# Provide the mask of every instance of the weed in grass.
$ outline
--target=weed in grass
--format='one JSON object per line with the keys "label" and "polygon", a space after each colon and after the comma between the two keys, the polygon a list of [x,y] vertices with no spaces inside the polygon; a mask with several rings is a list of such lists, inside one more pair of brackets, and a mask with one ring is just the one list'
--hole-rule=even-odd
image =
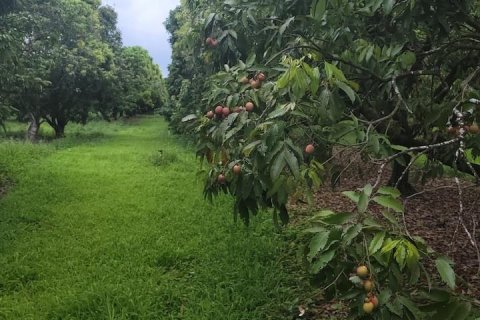
{"label": "weed in grass", "polygon": [[163,166],[165,166],[175,162],[178,162],[179,160],[177,155],[160,149],[156,152],[155,152],[151,155],[150,160],[153,165],[158,167]]}

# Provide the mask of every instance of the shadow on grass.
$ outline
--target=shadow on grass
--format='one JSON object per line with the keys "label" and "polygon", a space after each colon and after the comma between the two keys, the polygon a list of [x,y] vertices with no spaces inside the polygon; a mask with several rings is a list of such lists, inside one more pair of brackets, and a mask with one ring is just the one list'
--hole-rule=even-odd
{"label": "shadow on grass", "polygon": [[[54,145],[56,149],[68,148],[77,145],[81,145],[87,143],[98,142],[102,140],[107,139],[113,136],[113,134],[106,133],[103,128],[97,128],[93,129],[72,123],[71,128],[67,127],[66,136],[61,138],[56,137],[52,129],[50,128],[41,128],[35,143],[38,144],[50,144]],[[0,144],[2,141],[21,142],[26,142],[26,137],[25,128],[21,128],[17,122],[13,127],[7,128],[7,132],[0,132]]]}

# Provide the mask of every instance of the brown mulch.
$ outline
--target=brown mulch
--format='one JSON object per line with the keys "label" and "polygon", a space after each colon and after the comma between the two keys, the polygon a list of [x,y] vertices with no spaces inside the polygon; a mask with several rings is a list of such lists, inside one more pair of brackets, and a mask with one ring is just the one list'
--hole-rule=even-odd
{"label": "brown mulch", "polygon": [[[480,279],[479,266],[480,262],[476,251],[463,227],[459,222],[459,198],[458,187],[453,177],[447,177],[433,180],[424,185],[412,183],[418,193],[409,198],[404,198],[404,202],[406,211],[405,220],[409,233],[413,236],[420,236],[436,251],[452,258],[457,276],[458,291],[480,300]],[[364,187],[366,183],[374,184],[377,178],[379,166],[371,163],[365,163],[360,159],[352,159],[353,155],[342,157],[345,161],[337,160],[341,165],[350,164],[348,169],[344,171],[334,191],[329,185],[324,186],[315,194],[314,207],[320,209],[327,209],[337,212],[350,212],[355,210],[355,204],[341,193],[342,191],[353,190]],[[463,220],[472,237],[480,244],[480,187],[470,182],[462,181]],[[292,209],[297,212],[297,219],[303,220],[302,215],[311,214],[311,209],[304,205],[294,205]],[[382,184],[386,186],[391,169],[386,169],[382,176]],[[373,205],[368,209],[375,215],[381,216],[380,208]],[[416,176],[414,171],[411,176]]]}

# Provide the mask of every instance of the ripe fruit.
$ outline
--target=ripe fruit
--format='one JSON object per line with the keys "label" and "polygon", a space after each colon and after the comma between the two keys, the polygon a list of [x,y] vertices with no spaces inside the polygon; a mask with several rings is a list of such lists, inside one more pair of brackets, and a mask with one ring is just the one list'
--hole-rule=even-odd
{"label": "ripe fruit", "polygon": [[241,166],[237,164],[232,168],[234,169],[232,169],[235,175],[239,175],[241,172]]}
{"label": "ripe fruit", "polygon": [[262,82],[265,81],[266,78],[264,73],[260,73],[257,75],[257,79]]}
{"label": "ripe fruit", "polygon": [[370,302],[374,304],[374,307],[377,307],[379,303],[379,301],[377,297],[376,296],[372,296],[374,297],[371,297]]}
{"label": "ripe fruit", "polygon": [[216,38],[208,37],[205,42],[209,47],[214,48],[218,46],[218,40],[214,39]]}
{"label": "ripe fruit", "polygon": [[214,112],[212,111],[208,111],[206,115],[208,117],[206,118],[212,119],[214,116]]}
{"label": "ripe fruit", "polygon": [[246,77],[242,77],[240,80],[241,83],[244,84],[248,84],[249,83],[249,79]]}
{"label": "ripe fruit", "polygon": [[225,175],[224,174],[220,174],[219,176],[218,174],[217,181],[220,184],[224,184],[226,181]]}
{"label": "ripe fruit", "polygon": [[368,314],[372,313],[375,307],[373,303],[372,302],[368,302],[363,304],[363,308],[364,312]]}
{"label": "ripe fruit", "polygon": [[223,115],[226,117],[230,114],[230,109],[228,107],[224,107],[222,110]]}
{"label": "ripe fruit", "polygon": [[252,88],[257,89],[261,87],[261,82],[258,80],[251,80],[250,83],[252,87]]}
{"label": "ripe fruit", "polygon": [[362,265],[363,266],[359,266],[356,270],[356,274],[361,278],[364,278],[368,276],[369,272],[367,267]]}
{"label": "ripe fruit", "polygon": [[305,149],[305,153],[309,154],[313,154],[315,150],[314,146],[311,144],[310,144],[306,146]]}
{"label": "ripe fruit", "polygon": [[364,280],[363,286],[366,292],[370,292],[372,291],[374,287],[374,283],[372,281],[368,280],[366,280],[365,282]]}
{"label": "ripe fruit", "polygon": [[480,132],[480,128],[479,128],[478,124],[474,123],[468,127],[468,132],[474,134],[478,134]]}
{"label": "ripe fruit", "polygon": [[223,107],[221,106],[217,106],[215,109],[215,114],[220,115],[224,114],[223,113]]}
{"label": "ripe fruit", "polygon": [[247,102],[245,105],[245,107],[246,111],[251,112],[252,112],[254,108],[254,104],[251,102]]}

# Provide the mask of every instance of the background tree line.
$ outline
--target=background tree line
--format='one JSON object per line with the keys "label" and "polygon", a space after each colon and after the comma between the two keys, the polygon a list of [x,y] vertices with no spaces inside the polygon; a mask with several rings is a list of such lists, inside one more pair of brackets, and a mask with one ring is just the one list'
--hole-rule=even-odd
{"label": "background tree line", "polygon": [[71,121],[85,123],[91,114],[98,114],[107,120],[148,112],[166,105],[168,96],[160,70],[145,49],[138,47],[123,47],[120,33],[117,28],[117,15],[113,8],[106,6],[100,6],[100,0],[47,0],[43,1],[23,0],[2,2],[0,14],[0,56],[2,60],[0,67],[0,120],[14,114],[20,121],[30,121],[27,137],[32,140],[36,138],[40,125],[45,122],[53,128],[57,137],[63,136],[66,124]]}

